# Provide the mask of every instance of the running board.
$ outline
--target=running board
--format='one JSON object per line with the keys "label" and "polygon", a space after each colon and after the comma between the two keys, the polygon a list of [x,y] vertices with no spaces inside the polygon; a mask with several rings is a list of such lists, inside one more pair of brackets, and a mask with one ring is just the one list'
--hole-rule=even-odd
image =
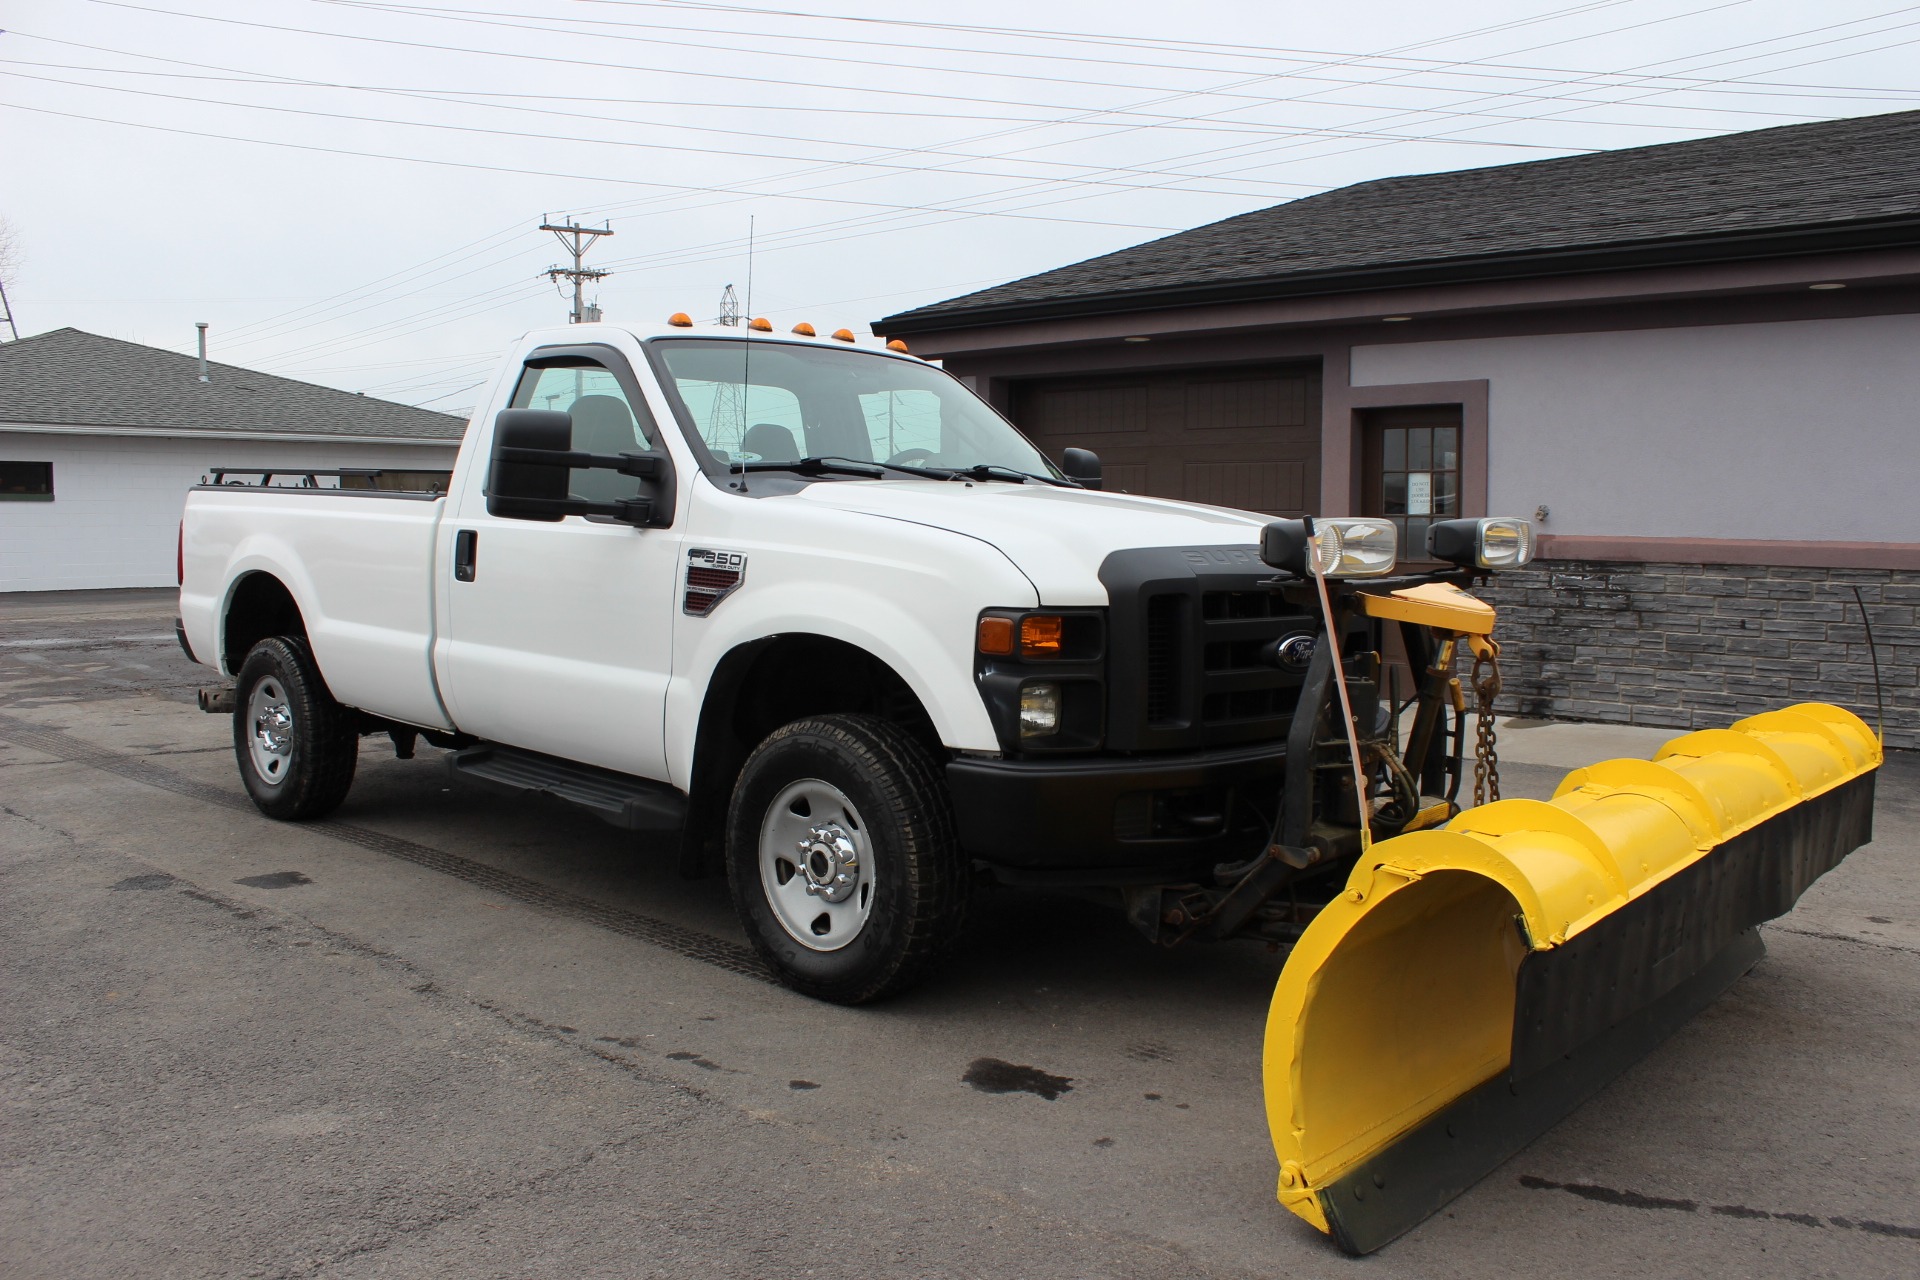
{"label": "running board", "polygon": [[678,831],[686,820],[687,797],[669,785],[497,744],[482,744],[450,752],[446,758],[452,777],[512,795],[547,794],[568,802],[619,828],[638,831]]}

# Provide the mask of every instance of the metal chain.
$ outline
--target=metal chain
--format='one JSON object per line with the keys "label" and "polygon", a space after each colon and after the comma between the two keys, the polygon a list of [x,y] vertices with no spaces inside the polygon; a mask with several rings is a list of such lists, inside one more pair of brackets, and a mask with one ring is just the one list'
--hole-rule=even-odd
{"label": "metal chain", "polygon": [[1495,726],[1495,700],[1503,689],[1496,651],[1476,655],[1471,678],[1477,696],[1474,801],[1476,806],[1498,800],[1500,795]]}

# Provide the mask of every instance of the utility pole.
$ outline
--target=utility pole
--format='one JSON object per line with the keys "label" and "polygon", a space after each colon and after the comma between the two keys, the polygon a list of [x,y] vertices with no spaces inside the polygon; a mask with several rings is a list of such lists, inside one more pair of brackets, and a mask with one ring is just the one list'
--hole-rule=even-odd
{"label": "utility pole", "polygon": [[717,323],[722,326],[738,327],[741,322],[741,310],[739,301],[733,285],[729,283],[725,288],[722,296]]}
{"label": "utility pole", "polygon": [[611,274],[609,270],[583,268],[582,259],[598,238],[614,234],[609,227],[597,229],[583,227],[573,222],[558,225],[544,221],[539,229],[553,233],[573,259],[573,268],[558,266],[548,269],[547,276],[556,282],[564,276],[573,283],[573,306],[569,319],[570,323],[576,324],[600,320],[600,310],[597,305],[589,306],[583,299],[584,281],[601,279]]}

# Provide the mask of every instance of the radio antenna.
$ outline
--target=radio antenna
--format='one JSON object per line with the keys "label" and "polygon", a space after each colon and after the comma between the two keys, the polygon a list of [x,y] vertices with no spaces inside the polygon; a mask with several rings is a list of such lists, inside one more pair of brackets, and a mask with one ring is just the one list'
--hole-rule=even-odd
{"label": "radio antenna", "polygon": [[[746,313],[748,320],[743,336],[745,342],[740,393],[740,422],[742,447],[749,427],[748,419],[749,415],[750,382],[749,378],[754,315],[752,307],[753,261],[755,217],[750,215],[748,248]],[[748,487],[748,471],[743,458],[741,466],[739,492],[746,495]]]}

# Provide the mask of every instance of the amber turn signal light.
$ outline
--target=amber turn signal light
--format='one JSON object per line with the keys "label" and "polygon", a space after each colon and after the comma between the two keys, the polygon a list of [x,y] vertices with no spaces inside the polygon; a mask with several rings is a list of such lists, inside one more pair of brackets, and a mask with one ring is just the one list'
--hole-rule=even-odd
{"label": "amber turn signal light", "polygon": [[977,630],[977,649],[980,654],[1002,656],[1012,655],[1014,649],[1014,624],[1011,618],[1000,616],[987,616],[979,619]]}
{"label": "amber turn signal light", "polygon": [[1022,652],[1030,656],[1045,657],[1057,657],[1062,654],[1064,635],[1064,619],[1057,615],[1031,615],[1022,619],[1020,625],[1020,645]]}

